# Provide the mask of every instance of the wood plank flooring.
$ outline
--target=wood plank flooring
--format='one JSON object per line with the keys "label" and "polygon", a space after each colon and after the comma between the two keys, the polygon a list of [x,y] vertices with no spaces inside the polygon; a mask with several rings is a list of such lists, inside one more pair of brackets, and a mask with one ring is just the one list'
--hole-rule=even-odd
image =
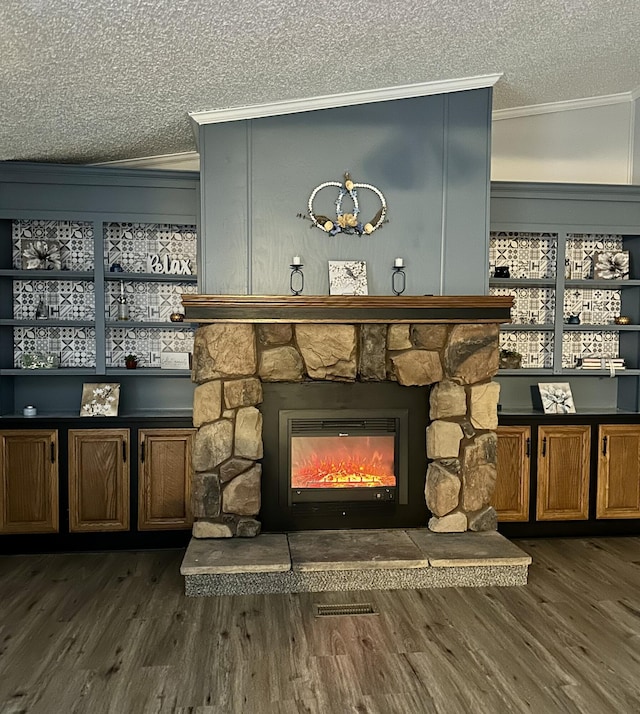
{"label": "wood plank flooring", "polygon": [[[185,598],[179,568],[184,551],[0,557],[0,713],[5,714],[169,714],[344,714],[379,714],[511,712],[602,714],[640,712],[640,537],[514,541],[533,557],[528,586],[516,588],[456,589]],[[380,614],[315,618],[314,603],[371,602]]]}

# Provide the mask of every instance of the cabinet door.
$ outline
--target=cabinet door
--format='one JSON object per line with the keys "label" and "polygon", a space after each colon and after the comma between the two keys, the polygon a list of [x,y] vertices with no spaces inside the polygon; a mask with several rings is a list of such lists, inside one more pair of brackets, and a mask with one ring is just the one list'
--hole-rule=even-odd
{"label": "cabinet door", "polygon": [[59,531],[57,430],[34,430],[0,431],[0,457],[2,481],[0,485],[0,533],[54,533]]}
{"label": "cabinet door", "polygon": [[530,457],[530,426],[500,426],[497,430],[498,443],[497,448],[497,478],[493,501],[500,522],[529,521]]}
{"label": "cabinet door", "polygon": [[71,532],[108,531],[121,531],[129,529],[129,429],[81,429],[69,431],[69,527]]}
{"label": "cabinet door", "polygon": [[138,475],[139,483],[138,530],[175,529],[189,529],[193,522],[190,503],[191,485],[191,447],[196,429],[142,429],[139,433],[139,456]]}
{"label": "cabinet door", "polygon": [[613,519],[618,518],[640,518],[640,425],[600,425],[599,430],[599,453],[597,479],[596,517]]}
{"label": "cabinet door", "polygon": [[587,424],[583,426],[540,426],[538,432],[537,491],[537,520],[587,520],[588,514],[590,428]]}

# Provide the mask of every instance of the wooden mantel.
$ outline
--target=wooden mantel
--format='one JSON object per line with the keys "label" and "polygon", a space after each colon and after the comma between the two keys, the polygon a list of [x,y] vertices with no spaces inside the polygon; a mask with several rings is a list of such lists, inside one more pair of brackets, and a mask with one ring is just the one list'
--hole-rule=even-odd
{"label": "wooden mantel", "polygon": [[513,303],[513,296],[333,296],[319,295],[315,296],[199,295],[184,294],[182,298],[186,321],[202,323],[438,323],[503,323],[511,321],[510,314]]}

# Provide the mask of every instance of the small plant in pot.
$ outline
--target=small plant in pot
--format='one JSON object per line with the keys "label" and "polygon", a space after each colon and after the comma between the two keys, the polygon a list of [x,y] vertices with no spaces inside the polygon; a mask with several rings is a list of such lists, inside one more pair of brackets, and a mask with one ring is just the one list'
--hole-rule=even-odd
{"label": "small plant in pot", "polygon": [[127,354],[124,359],[125,359],[125,365],[127,369],[136,369],[138,365],[138,357],[134,354]]}
{"label": "small plant in pot", "polygon": [[499,365],[500,369],[517,369],[521,368],[522,355],[515,351],[504,349],[500,349],[499,360]]}

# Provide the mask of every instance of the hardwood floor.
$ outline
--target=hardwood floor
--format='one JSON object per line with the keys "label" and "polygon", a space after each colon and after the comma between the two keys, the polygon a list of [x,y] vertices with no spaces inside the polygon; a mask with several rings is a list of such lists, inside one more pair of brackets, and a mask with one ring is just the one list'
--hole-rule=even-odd
{"label": "hardwood floor", "polygon": [[[640,537],[515,541],[533,557],[529,586],[517,588],[454,589],[225,597],[187,599],[178,570],[183,551],[0,557],[0,713],[63,713],[298,714],[381,714],[506,712],[624,714],[640,711]],[[314,603],[371,602],[379,615],[314,617]]]}

